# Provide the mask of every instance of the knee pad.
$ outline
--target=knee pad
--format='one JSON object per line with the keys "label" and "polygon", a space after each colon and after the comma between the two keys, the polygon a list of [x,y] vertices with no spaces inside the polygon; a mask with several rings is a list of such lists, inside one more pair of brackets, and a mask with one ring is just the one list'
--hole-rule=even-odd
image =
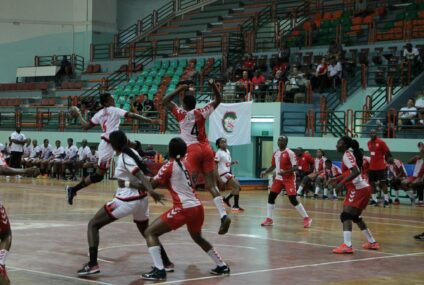
{"label": "knee pad", "polygon": [[297,196],[295,195],[290,195],[289,197],[288,195],[289,201],[290,201],[292,205],[296,207],[299,203],[297,199]]}
{"label": "knee pad", "polygon": [[277,193],[271,191],[269,194],[268,199],[268,203],[271,204],[275,204],[275,201],[278,195]]}
{"label": "knee pad", "polygon": [[361,222],[362,221],[362,217],[357,215],[352,215],[352,221],[355,223]]}
{"label": "knee pad", "polygon": [[352,214],[346,212],[342,212],[340,216],[340,219],[343,224],[344,221],[351,220],[353,221],[353,215],[350,215]]}
{"label": "knee pad", "polygon": [[96,173],[95,173],[90,175],[90,179],[92,183],[97,183],[103,180],[104,178],[105,177]]}

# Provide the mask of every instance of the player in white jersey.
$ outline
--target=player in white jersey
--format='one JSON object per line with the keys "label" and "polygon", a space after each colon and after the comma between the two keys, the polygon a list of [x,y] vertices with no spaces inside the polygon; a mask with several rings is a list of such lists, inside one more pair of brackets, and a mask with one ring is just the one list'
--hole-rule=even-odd
{"label": "player in white jersey", "polygon": [[186,225],[188,231],[194,242],[200,246],[211,258],[216,263],[216,268],[209,272],[214,275],[230,274],[230,269],[222,259],[210,243],[202,237],[201,231],[204,220],[204,209],[194,190],[190,174],[187,168],[187,161],[184,157],[187,151],[187,144],[180,138],[173,138],[169,144],[168,150],[170,161],[161,167],[158,173],[152,180],[152,186],[155,188],[160,185],[166,186],[170,192],[173,202],[173,207],[164,213],[151,224],[146,231],[146,239],[150,254],[154,262],[155,266],[151,272],[142,274],[142,278],[148,280],[162,280],[166,279],[166,273],[164,269],[164,265],[160,257],[159,236]]}
{"label": "player in white jersey", "polygon": [[[79,169],[83,168],[83,177],[85,177],[87,176],[86,171],[87,170],[83,167],[85,163],[87,163],[91,154],[91,151],[89,146],[88,148],[88,143],[86,139],[83,139],[81,145],[81,146],[78,150],[78,157],[77,161],[76,168]],[[96,163],[97,165],[97,160]]]}
{"label": "player in white jersey", "polygon": [[[154,124],[160,123],[160,120],[156,120],[144,117],[134,113],[128,112],[122,109],[115,107],[115,102],[112,96],[108,93],[100,94],[100,104],[104,107],[96,113],[89,121],[90,122],[85,121],[80,112],[76,107],[70,111],[71,116],[78,118],[84,130],[88,130],[99,124],[102,129],[103,133],[101,137],[101,141],[98,147],[99,158],[97,167],[95,173],[82,179],[80,183],[73,187],[67,186],[66,188],[68,204],[72,205],[74,197],[78,191],[93,183],[97,183],[103,180],[105,174],[110,165],[114,152],[109,141],[109,134],[114,131],[119,130],[121,118],[129,118]],[[130,146],[139,149],[141,146],[140,142],[134,143],[130,142]],[[145,171],[148,168],[144,168]]]}
{"label": "player in white jersey", "polygon": [[71,174],[71,180],[77,180],[75,174],[77,168],[78,152],[78,148],[73,144],[73,140],[72,138],[68,138],[67,143],[68,141],[68,145],[65,151],[66,155],[62,162],[61,169],[61,173],[60,173],[63,179],[66,180],[66,169],[68,169]]}
{"label": "player in white jersey", "polygon": [[218,87],[212,79],[208,82],[211,86],[215,96],[214,100],[202,108],[196,108],[196,98],[191,94],[184,94],[182,107],[178,107],[175,103],[172,102],[173,98],[190,87],[184,82],[180,82],[176,90],[166,96],[163,100],[163,104],[168,108],[179,123],[181,136],[187,145],[187,165],[192,176],[195,182],[199,173],[203,173],[205,180],[205,188],[212,195],[214,203],[218,211],[221,218],[221,225],[218,233],[223,234],[227,233],[231,223],[231,219],[227,215],[224,204],[217,185],[216,172],[215,167],[214,154],[206,135],[206,120],[221,102],[221,95]]}
{"label": "player in white jersey", "polygon": [[61,141],[57,139],[55,143],[56,147],[57,148],[53,149],[52,155],[50,158],[48,166],[48,172],[52,173],[51,174],[51,177],[59,179],[62,166],[63,159],[64,159],[66,155],[65,149],[62,145],[61,147]]}
{"label": "player in white jersey", "polygon": [[374,250],[378,250],[380,247],[367,227],[361,216],[363,210],[367,207],[371,194],[371,186],[362,178],[360,168],[362,165],[363,159],[363,155],[359,148],[359,143],[348,136],[345,136],[338,140],[336,148],[339,153],[343,153],[342,166],[342,175],[331,179],[332,183],[336,184],[336,191],[340,192],[344,186],[347,190],[345,199],[343,205],[343,210],[340,216],[340,219],[343,225],[343,234],[344,242],[338,247],[333,249],[333,253],[340,254],[352,254],[353,252],[351,236],[352,236],[352,223],[356,223],[368,241],[361,246],[365,249]]}
{"label": "player in white jersey", "polygon": [[338,198],[336,191],[334,187],[335,186],[330,183],[329,184],[330,179],[340,176],[342,173],[341,168],[333,164],[331,160],[327,159],[325,162],[325,178],[323,183],[324,189],[323,199],[328,199],[328,190],[332,190],[333,195],[332,196],[333,200],[337,200]]}
{"label": "player in white jersey", "polygon": [[[106,225],[127,216],[132,215],[133,220],[142,236],[145,236],[145,230],[147,229],[149,221],[149,211],[147,193],[157,202],[162,202],[163,195],[154,191],[147,177],[142,173],[141,169],[143,165],[140,157],[135,150],[129,148],[128,143],[129,142],[124,132],[118,130],[110,133],[108,138],[112,147],[119,156],[117,162],[115,173],[119,186],[116,191],[114,199],[103,206],[99,210],[89,222],[87,234],[89,247],[89,262],[85,264],[77,273],[81,276],[93,274],[100,272],[99,266],[97,260],[99,241],[99,230]],[[162,259],[164,263],[171,264],[163,248],[159,244],[159,252],[162,252]]]}
{"label": "player in white jersey", "polygon": [[[224,189],[228,185],[231,190],[231,192],[223,199],[224,203],[228,205],[234,213],[239,213],[245,210],[239,206],[239,194],[241,190],[240,185],[238,181],[231,172],[231,165],[239,163],[236,161],[232,161],[230,152],[227,148],[227,140],[224,138],[218,138],[216,141],[216,145],[218,149],[215,155],[215,161],[217,165],[218,179],[219,183],[222,184]],[[234,196],[234,203],[231,207],[230,200]]]}
{"label": "player in white jersey", "polygon": [[53,152],[53,148],[52,147],[49,143],[49,139],[44,139],[43,144],[40,149],[39,156],[37,160],[37,161],[33,163],[39,168],[41,173],[44,178],[48,177],[47,171],[49,162]]}

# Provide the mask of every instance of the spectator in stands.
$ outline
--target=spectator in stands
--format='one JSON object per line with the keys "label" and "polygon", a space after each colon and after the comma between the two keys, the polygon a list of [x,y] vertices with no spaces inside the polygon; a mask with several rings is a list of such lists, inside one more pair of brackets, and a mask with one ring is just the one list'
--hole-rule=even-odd
{"label": "spectator in stands", "polygon": [[283,41],[281,47],[278,52],[277,57],[279,63],[289,63],[290,59],[291,51],[289,46],[288,45],[287,41]]}
{"label": "spectator in stands", "polygon": [[415,107],[419,110],[424,109],[424,93],[422,90],[420,93],[419,91],[416,97],[415,103]]}
{"label": "spectator in stands", "polygon": [[[239,97],[244,97],[244,95],[247,95],[247,97],[251,97],[249,96],[249,92],[247,91],[252,83],[250,79],[247,71],[243,71],[243,73],[242,78],[240,78],[236,85],[236,93],[237,93]],[[249,98],[245,98],[245,100],[250,100]]]}
{"label": "spectator in stands", "polygon": [[253,89],[253,93],[255,97],[255,101],[256,100],[260,102],[263,102],[265,99],[266,86],[265,85],[266,80],[259,69],[256,69],[254,73],[254,75],[252,79]]}
{"label": "spectator in stands", "polygon": [[293,67],[291,74],[288,77],[288,79],[285,84],[285,101],[294,102],[297,103],[304,103],[306,95],[305,94],[307,81],[303,73],[299,72],[299,71],[298,67]]}
{"label": "spectator in stands", "polygon": [[328,53],[330,57],[333,57],[342,58],[344,52],[341,44],[338,44],[334,39],[330,44],[329,48],[328,49]]}
{"label": "spectator in stands", "polygon": [[60,64],[60,68],[59,73],[62,75],[69,77],[73,74],[72,65],[68,60],[66,55],[64,55]]}
{"label": "spectator in stands", "polygon": [[414,63],[421,62],[420,54],[418,49],[414,47],[413,47],[411,43],[407,43],[403,51],[403,57],[405,61],[411,61]]}
{"label": "spectator in stands", "polygon": [[153,117],[156,115],[153,113],[152,112],[156,111],[154,104],[154,102],[147,97],[146,97],[142,104],[142,111],[141,115],[147,117]]}
{"label": "spectator in stands", "polygon": [[[82,141],[81,146],[78,150],[78,157],[77,164],[76,168],[78,169],[83,168],[83,165],[87,162],[88,162],[91,151],[89,147],[88,148],[88,143],[86,139],[85,139],[83,140]],[[88,174],[84,172],[85,169],[83,169],[83,175],[85,178],[87,175]]]}
{"label": "spectator in stands", "polygon": [[417,117],[417,110],[415,106],[415,99],[413,98],[409,98],[406,106],[401,108],[399,114],[399,119],[398,124],[399,126],[406,125],[415,125],[415,120]]}
{"label": "spectator in stands", "polygon": [[283,72],[280,70],[278,70],[275,74],[272,80],[272,89],[274,90],[278,90],[279,86],[279,83],[282,81],[284,81],[283,76]]}
{"label": "spectator in stands", "polygon": [[21,132],[21,128],[17,127],[15,132],[12,133],[10,139],[12,143],[10,147],[10,152],[11,150],[10,157],[10,167],[15,168],[21,168],[21,160],[23,153],[24,149],[24,145],[26,141],[26,139],[25,135]]}
{"label": "spectator in stands", "polygon": [[73,139],[69,137],[67,141],[68,145],[65,151],[65,156],[62,162],[61,169],[61,173],[60,173],[64,181],[65,179],[66,181],[66,169],[68,169],[71,174],[70,180],[76,181],[77,180],[76,175],[77,166],[78,154],[78,148],[74,145],[73,144]]}
{"label": "spectator in stands", "polygon": [[419,112],[419,116],[417,121],[417,125],[422,126],[424,126],[424,109],[420,109]]}
{"label": "spectator in stands", "polygon": [[340,61],[335,58],[332,58],[328,67],[328,76],[331,86],[331,88],[336,89],[336,87],[340,85],[341,81],[342,73],[342,65]]}
{"label": "spectator in stands", "polygon": [[322,58],[321,62],[318,66],[316,70],[315,78],[313,82],[315,82],[314,84],[314,88],[319,90],[318,91],[322,94],[327,87],[328,85],[328,78],[327,74],[328,70],[328,65],[326,59],[327,58]]}
{"label": "spectator in stands", "polygon": [[243,69],[248,72],[250,78],[251,76],[252,78],[253,72],[255,68],[256,63],[253,57],[252,53],[249,53],[246,59],[244,60],[243,65]]}

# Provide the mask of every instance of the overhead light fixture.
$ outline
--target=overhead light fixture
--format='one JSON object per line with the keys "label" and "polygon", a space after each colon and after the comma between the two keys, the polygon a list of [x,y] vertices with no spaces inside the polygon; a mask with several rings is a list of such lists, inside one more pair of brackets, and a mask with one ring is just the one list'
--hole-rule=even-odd
{"label": "overhead light fixture", "polygon": [[253,117],[252,119],[251,117],[251,122],[254,123],[274,123],[274,121],[275,121],[273,117]]}

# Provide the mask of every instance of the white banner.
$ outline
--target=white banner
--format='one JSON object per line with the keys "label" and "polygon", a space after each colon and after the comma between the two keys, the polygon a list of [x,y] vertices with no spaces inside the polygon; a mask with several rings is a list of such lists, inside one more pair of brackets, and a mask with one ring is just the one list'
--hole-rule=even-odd
{"label": "white banner", "polygon": [[252,101],[248,102],[229,104],[225,104],[221,103],[211,115],[209,119],[209,130],[208,137],[210,141],[214,143],[218,138],[223,137],[227,139],[228,145],[236,145],[251,144],[251,123],[252,105]]}

